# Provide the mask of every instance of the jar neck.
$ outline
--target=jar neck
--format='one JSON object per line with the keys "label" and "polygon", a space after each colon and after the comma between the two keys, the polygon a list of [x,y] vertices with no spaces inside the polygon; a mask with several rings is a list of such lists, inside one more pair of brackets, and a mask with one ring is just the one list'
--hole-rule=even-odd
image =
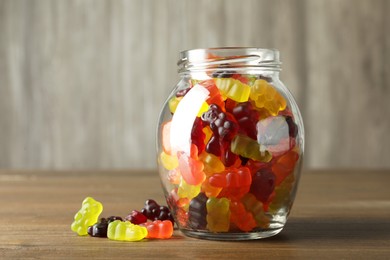
{"label": "jar neck", "polygon": [[246,48],[228,48],[223,48],[196,49],[184,51],[180,53],[180,58],[177,64],[179,68],[178,71],[180,75],[200,75],[203,73],[223,72],[227,73],[232,72],[243,74],[265,74],[276,76],[281,69],[281,63],[279,59],[279,51],[274,49]]}

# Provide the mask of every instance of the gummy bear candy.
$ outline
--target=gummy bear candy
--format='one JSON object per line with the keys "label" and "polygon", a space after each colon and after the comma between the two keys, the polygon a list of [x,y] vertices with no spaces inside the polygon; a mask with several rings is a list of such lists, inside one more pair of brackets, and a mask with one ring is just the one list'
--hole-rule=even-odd
{"label": "gummy bear candy", "polygon": [[254,82],[254,84],[250,90],[250,99],[254,101],[257,108],[265,108],[270,114],[274,116],[278,114],[278,112],[284,110],[287,104],[285,98],[271,85],[267,81],[262,79],[259,79]]}
{"label": "gummy bear candy", "polygon": [[112,222],[108,225],[107,236],[108,238],[112,240],[125,241],[139,241],[143,239],[147,236],[148,232],[146,228],[138,225],[132,224],[133,223],[127,221],[123,222],[119,220],[115,220],[117,221]]}
{"label": "gummy bear candy", "polygon": [[257,226],[256,222],[253,217],[252,213],[248,212],[240,201],[231,201],[230,205],[231,217],[231,222],[236,225],[239,229],[245,232],[251,231],[251,230]]}
{"label": "gummy bear candy", "polygon": [[209,176],[215,173],[221,172],[225,170],[225,166],[224,165],[218,157],[213,154],[205,152],[204,151],[201,155],[200,153],[199,159],[203,162],[204,166],[204,171],[207,176]]}
{"label": "gummy bear candy", "polygon": [[182,152],[178,152],[179,162],[179,169],[181,173],[182,177],[186,182],[187,183],[191,185],[199,185],[204,181],[205,177],[206,177],[204,172],[203,171],[204,166],[202,162],[198,160],[198,159],[197,155],[193,155],[189,156],[186,153]]}
{"label": "gummy bear candy", "polygon": [[147,222],[142,224],[147,230],[147,234],[146,238],[150,238],[165,239],[172,237],[173,233],[173,225],[171,221],[167,220],[162,221],[160,220],[156,220],[152,222]]}
{"label": "gummy bear candy", "polygon": [[295,165],[299,158],[299,157],[298,153],[293,150],[290,150],[275,161],[272,167],[272,170],[276,177],[275,184],[278,185],[289,175],[294,171]]}
{"label": "gummy bear candy", "polygon": [[260,150],[260,146],[257,141],[254,140],[246,136],[240,135],[236,135],[233,139],[231,143],[231,151],[236,154],[251,159],[262,162],[268,162],[272,159],[272,155],[267,151],[261,152]]}
{"label": "gummy bear candy", "polygon": [[272,171],[266,168],[258,170],[253,176],[252,179],[252,183],[250,188],[250,192],[256,196],[257,200],[261,201],[261,202],[265,203],[267,202],[269,197],[274,190],[275,184],[275,176],[272,172]]}
{"label": "gummy bear candy", "polygon": [[285,116],[278,116],[272,117],[272,116],[265,119],[259,121],[256,126],[257,130],[257,140],[260,145],[260,150],[266,150],[270,152],[275,156],[279,155],[284,153],[290,149],[290,132],[289,125],[286,120]]}
{"label": "gummy bear candy", "polygon": [[290,193],[292,189],[295,178],[293,174],[291,174],[278,186],[276,186],[272,197],[271,202],[269,205],[269,211],[272,213],[277,213],[283,207],[287,207],[287,208],[291,207],[291,199]]}
{"label": "gummy bear candy", "polygon": [[209,125],[214,134],[222,140],[226,141],[230,141],[237,132],[238,131],[238,127],[237,123],[235,119],[231,114],[226,112],[222,112],[221,108],[215,104],[211,104],[208,111],[202,114],[202,121]]}
{"label": "gummy bear candy", "polygon": [[206,203],[208,199],[208,198],[204,193],[200,193],[200,194],[191,200],[188,213],[188,224],[191,228],[198,229],[205,229],[207,225],[207,223],[206,219],[207,213]]}
{"label": "gummy bear candy", "polygon": [[147,217],[143,214],[140,212],[136,210],[133,210],[125,219],[125,220],[130,222],[134,224],[141,224],[147,222]]}
{"label": "gummy bear candy", "polygon": [[258,227],[263,228],[268,228],[269,224],[269,218],[265,213],[263,208],[263,204],[259,201],[256,198],[253,194],[249,193],[247,193],[241,199],[241,201],[247,210],[251,212],[256,222]]}
{"label": "gummy bear candy", "polygon": [[221,191],[222,191],[222,187],[216,187],[210,184],[209,179],[210,178],[206,178],[206,180],[202,183],[201,190],[201,191],[205,193],[207,197],[218,197]]}
{"label": "gummy bear candy", "polygon": [[179,165],[177,156],[168,154],[163,151],[164,152],[161,152],[159,159],[159,161],[164,168],[168,170],[172,170],[178,167],[178,165]]}
{"label": "gummy bear candy", "polygon": [[169,210],[166,206],[161,206],[155,201],[151,199],[149,199],[145,201],[145,204],[143,209],[142,207],[141,213],[149,219],[152,220],[169,220],[174,223],[173,218]]}
{"label": "gummy bear candy", "polygon": [[216,198],[212,197],[207,200],[206,206],[207,210],[207,228],[212,232],[225,232],[229,231],[230,223],[230,201],[226,198]]}
{"label": "gummy bear candy", "polygon": [[203,129],[203,124],[202,120],[198,117],[197,117],[194,122],[194,124],[191,133],[191,140],[192,144],[196,145],[196,146],[198,150],[198,154],[202,153],[204,151],[205,147],[205,145],[204,140],[206,136],[204,132],[202,131]]}
{"label": "gummy bear candy", "polygon": [[236,119],[240,127],[240,132],[247,135],[248,136],[253,139],[257,139],[257,135],[256,124],[259,118],[259,115],[257,111],[253,109],[252,104],[249,102],[244,102],[246,103],[241,103],[236,106],[232,109],[232,113]]}
{"label": "gummy bear candy", "polygon": [[222,108],[224,105],[224,100],[220,93],[219,89],[218,89],[213,80],[206,80],[199,83],[199,84],[207,89],[209,93],[209,95],[206,101],[209,104],[215,104]]}
{"label": "gummy bear candy", "polygon": [[251,90],[251,87],[245,84],[238,80],[231,78],[215,78],[215,83],[221,92],[223,96],[227,97],[238,102],[244,102],[248,101]]}
{"label": "gummy bear candy", "polygon": [[221,192],[219,193],[219,197],[223,197],[234,198],[239,199],[240,198],[249,191],[252,180],[251,173],[247,167],[241,167],[236,169],[230,168],[223,172],[212,175],[209,179],[210,184],[215,187],[219,187],[222,188]]}
{"label": "gummy bear candy", "polygon": [[101,203],[95,200],[91,197],[86,197],[82,203],[82,206],[80,210],[75,214],[74,221],[71,226],[72,231],[77,233],[79,235],[87,235],[88,233],[87,231],[89,226],[93,225],[94,224],[98,221],[98,218],[103,209],[103,207]]}
{"label": "gummy bear candy", "polygon": [[201,188],[201,184],[197,185],[191,185],[189,184],[182,178],[179,186],[177,194],[178,194],[179,198],[186,198],[190,200],[195,197],[200,193]]}
{"label": "gummy bear candy", "polygon": [[107,237],[107,233],[108,223],[107,219],[103,218],[101,218],[100,221],[91,226],[89,226],[87,231],[90,236],[95,237]]}

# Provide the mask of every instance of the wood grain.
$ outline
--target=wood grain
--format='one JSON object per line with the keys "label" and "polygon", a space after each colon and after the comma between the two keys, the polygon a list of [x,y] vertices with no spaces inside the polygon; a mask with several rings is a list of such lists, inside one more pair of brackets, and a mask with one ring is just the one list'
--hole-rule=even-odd
{"label": "wood grain", "polygon": [[74,214],[80,207],[81,201],[87,196],[92,196],[103,203],[104,209],[102,216],[115,215],[125,216],[133,209],[141,208],[146,198],[153,198],[162,203],[164,199],[157,172],[140,170],[126,171],[4,171],[0,172],[0,230],[0,259],[25,259],[46,258],[65,259],[86,257],[95,259],[120,258],[147,258],[160,259],[171,258],[212,259],[228,257],[234,259],[283,258],[300,259],[304,258],[313,259],[386,259],[390,254],[390,192],[388,185],[390,178],[390,171],[378,171],[328,170],[304,172],[290,218],[284,230],[276,236],[265,240],[239,242],[224,242],[200,240],[186,237],[176,230],[173,238],[168,240],[156,240],[128,243],[88,237],[78,237],[69,229]]}
{"label": "wood grain", "polygon": [[106,168],[155,168],[155,129],[159,112],[165,98],[177,81],[176,66],[178,52],[184,49],[224,46],[256,46],[280,49],[283,63],[282,79],[296,97],[305,121],[307,139],[305,166],[310,167],[359,167],[382,168],[390,167],[390,136],[389,104],[390,92],[390,37],[389,0],[313,0],[272,1],[262,0],[224,1],[134,0],[130,1],[86,0],[55,1],[45,0],[0,0],[0,168],[20,169],[25,168],[67,169]]}

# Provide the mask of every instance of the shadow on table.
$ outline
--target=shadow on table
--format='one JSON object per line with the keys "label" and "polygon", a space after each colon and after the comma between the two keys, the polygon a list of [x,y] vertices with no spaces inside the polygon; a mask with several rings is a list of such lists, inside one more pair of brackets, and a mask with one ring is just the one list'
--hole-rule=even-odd
{"label": "shadow on table", "polygon": [[282,232],[275,236],[262,240],[265,242],[276,242],[311,241],[316,244],[318,241],[325,242],[337,241],[350,242],[359,241],[360,243],[366,241],[390,241],[390,219],[348,219],[315,219],[317,220],[300,218],[298,219],[290,219]]}

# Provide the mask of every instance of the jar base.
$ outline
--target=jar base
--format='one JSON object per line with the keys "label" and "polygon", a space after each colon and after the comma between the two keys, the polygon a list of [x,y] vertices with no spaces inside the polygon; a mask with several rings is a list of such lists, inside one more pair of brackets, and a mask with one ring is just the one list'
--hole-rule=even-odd
{"label": "jar base", "polygon": [[244,232],[232,233],[216,233],[201,231],[197,231],[185,229],[181,229],[181,232],[185,235],[191,237],[209,240],[235,241],[250,240],[254,240],[261,239],[269,237],[276,235],[282,231],[283,227],[279,227],[279,228],[257,231],[242,233]]}

